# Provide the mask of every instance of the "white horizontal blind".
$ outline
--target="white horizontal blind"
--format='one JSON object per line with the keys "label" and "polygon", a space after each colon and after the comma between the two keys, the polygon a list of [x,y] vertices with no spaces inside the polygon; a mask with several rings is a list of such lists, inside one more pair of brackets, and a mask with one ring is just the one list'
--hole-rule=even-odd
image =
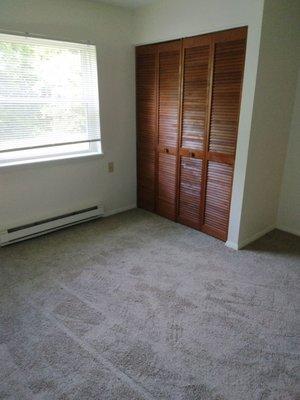
{"label": "white horizontal blind", "polygon": [[0,153],[35,148],[77,143],[100,141],[99,107],[96,51],[95,46],[89,45],[5,34],[0,34]]}

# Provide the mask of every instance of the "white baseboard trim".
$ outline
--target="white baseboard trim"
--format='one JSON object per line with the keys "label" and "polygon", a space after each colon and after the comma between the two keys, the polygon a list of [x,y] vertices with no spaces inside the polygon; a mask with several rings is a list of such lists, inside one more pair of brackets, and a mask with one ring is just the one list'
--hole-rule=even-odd
{"label": "white baseboard trim", "polygon": [[280,230],[284,231],[288,233],[290,233],[297,236],[300,236],[300,230],[295,229],[287,227],[288,226],[281,225],[277,225],[276,228]]}
{"label": "white baseboard trim", "polygon": [[227,241],[225,245],[230,248],[235,250],[239,250],[268,233],[273,230],[276,229],[276,225],[274,224],[271,225],[256,233],[241,242],[238,243]]}
{"label": "white baseboard trim", "polygon": [[228,241],[226,241],[225,245],[227,245],[225,246],[234,250],[239,250],[238,244],[234,242]]}
{"label": "white baseboard trim", "polygon": [[131,204],[133,205],[129,205],[122,207],[121,207],[117,209],[109,210],[104,212],[104,217],[109,217],[109,216],[124,212],[135,208],[137,207],[136,204]]}
{"label": "white baseboard trim", "polygon": [[240,249],[251,243],[256,240],[273,230],[276,229],[276,224],[273,224],[269,226],[260,231],[248,238],[239,243],[239,249]]}

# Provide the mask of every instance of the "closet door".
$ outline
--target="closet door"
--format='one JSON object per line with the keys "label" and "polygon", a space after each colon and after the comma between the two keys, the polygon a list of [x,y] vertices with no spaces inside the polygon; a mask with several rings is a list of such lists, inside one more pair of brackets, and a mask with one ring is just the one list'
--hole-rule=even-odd
{"label": "closet door", "polygon": [[227,236],[240,106],[247,32],[246,27],[158,44],[138,47],[136,51],[137,111],[138,194],[138,206],[155,212],[170,219],[175,220],[224,240]]}
{"label": "closet door", "polygon": [[157,135],[157,66],[158,54],[156,45],[149,45],[136,48],[136,88],[137,124],[137,169],[138,191],[138,206],[151,211],[155,211],[155,158]]}
{"label": "closet door", "polygon": [[179,154],[179,179],[178,202],[178,221],[194,228],[200,228],[200,218],[202,191],[205,157],[205,146],[207,134],[209,102],[209,94],[211,67],[212,49],[212,42],[210,36],[200,36],[193,38],[188,38],[183,40],[182,94],[182,105],[181,130]]}
{"label": "closet door", "polygon": [[158,129],[157,152],[157,186],[156,209],[157,213],[174,221],[176,217],[177,177],[177,155],[179,132],[179,115],[180,93],[180,72],[181,50],[181,41],[176,41],[159,44],[158,47]]}
{"label": "closet door", "polygon": [[210,97],[211,96],[210,115],[206,148],[205,176],[204,181],[205,199],[202,216],[202,230],[223,240],[227,240],[233,174],[239,117],[245,53],[247,28],[240,28],[213,34],[212,36],[214,51],[212,69],[213,73]]}

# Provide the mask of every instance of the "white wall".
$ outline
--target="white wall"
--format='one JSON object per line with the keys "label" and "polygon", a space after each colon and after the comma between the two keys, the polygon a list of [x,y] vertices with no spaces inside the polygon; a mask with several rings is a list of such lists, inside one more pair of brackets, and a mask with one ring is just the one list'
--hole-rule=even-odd
{"label": "white wall", "polygon": [[228,244],[234,247],[238,247],[239,229],[241,216],[245,177],[251,125],[251,120],[259,52],[261,25],[263,10],[263,0],[188,0],[184,1],[178,0],[162,0],[154,4],[140,8],[135,13],[136,21],[135,40],[136,44],[142,44],[156,42],[189,36],[236,27],[248,25],[248,34],[246,60],[238,139],[233,188],[228,239]]}
{"label": "white wall", "polygon": [[[134,110],[134,53],[132,43],[132,13],[124,9],[80,0],[0,0],[0,29],[29,32],[53,37],[78,41],[88,40],[97,45],[99,72],[101,126],[102,133],[104,158],[61,161],[33,166],[5,168],[0,169],[0,229],[83,207],[88,206],[103,200],[107,212],[118,209],[134,206],[136,201],[135,145]],[[108,174],[107,161],[115,161],[115,172]]]}
{"label": "white wall", "polygon": [[286,160],[281,191],[278,216],[278,222],[277,224],[278,228],[296,234],[300,236],[300,72],[299,70],[297,89],[293,112]]}
{"label": "white wall", "polygon": [[300,4],[299,0],[266,0],[264,8],[260,53],[255,95],[251,135],[249,150],[242,215],[239,239],[239,245],[241,246],[275,227],[277,223],[277,212],[290,126],[295,92],[299,59],[299,36]]}

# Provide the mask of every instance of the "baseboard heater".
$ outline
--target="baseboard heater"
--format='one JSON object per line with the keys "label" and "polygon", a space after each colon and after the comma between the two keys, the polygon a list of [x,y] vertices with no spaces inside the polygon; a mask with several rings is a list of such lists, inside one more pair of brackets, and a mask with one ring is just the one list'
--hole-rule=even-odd
{"label": "baseboard heater", "polygon": [[73,225],[77,224],[94,219],[98,218],[104,215],[103,206],[101,205],[98,205],[75,211],[50,218],[37,221],[24,225],[8,229],[0,234],[0,245],[3,246],[11,244],[16,242],[26,240],[38,236]]}

